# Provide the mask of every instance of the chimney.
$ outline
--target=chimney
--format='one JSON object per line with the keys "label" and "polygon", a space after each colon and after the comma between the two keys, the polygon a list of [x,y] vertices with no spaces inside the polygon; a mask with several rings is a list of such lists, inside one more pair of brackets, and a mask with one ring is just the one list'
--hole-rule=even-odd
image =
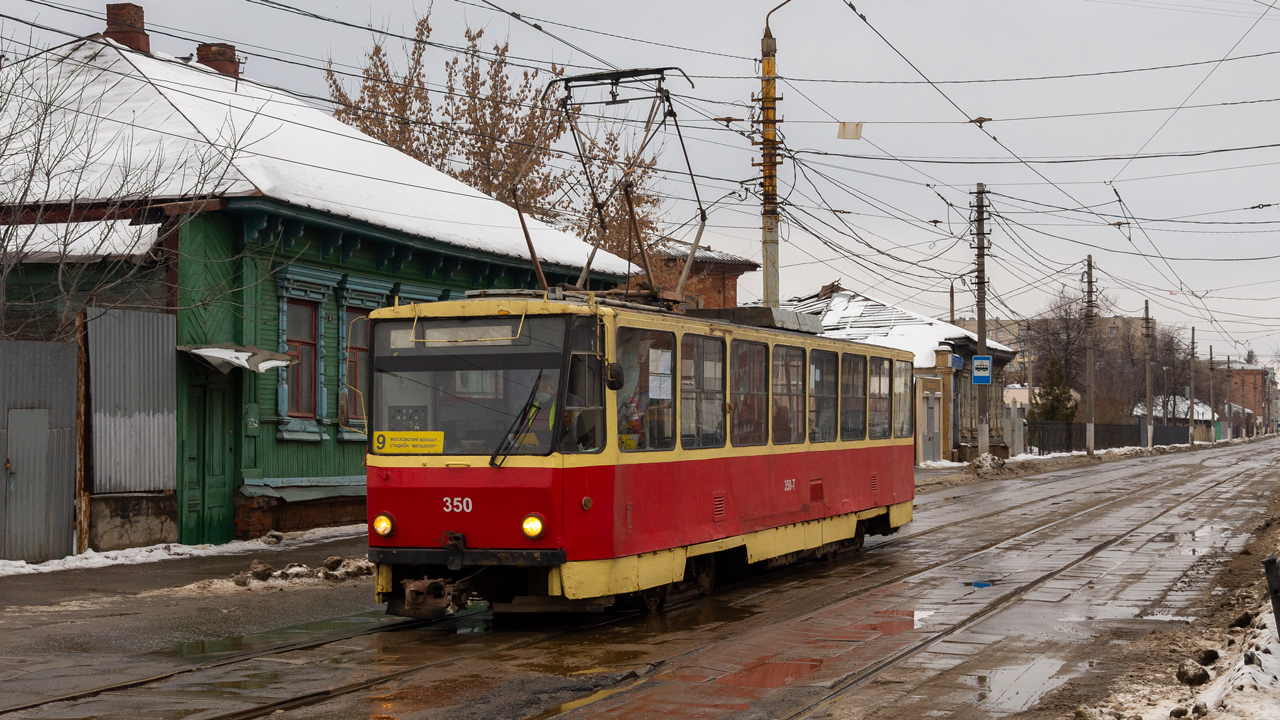
{"label": "chimney", "polygon": [[233,45],[222,43],[202,43],[197,46],[197,62],[229,77],[238,78],[240,65]]}
{"label": "chimney", "polygon": [[142,7],[131,3],[116,3],[106,5],[107,26],[104,36],[132,49],[146,53],[150,53],[149,37],[145,31],[144,12]]}

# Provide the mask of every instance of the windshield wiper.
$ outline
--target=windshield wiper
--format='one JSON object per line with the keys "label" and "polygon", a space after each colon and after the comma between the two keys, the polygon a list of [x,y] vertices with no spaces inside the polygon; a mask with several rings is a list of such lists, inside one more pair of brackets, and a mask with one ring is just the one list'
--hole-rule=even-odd
{"label": "windshield wiper", "polygon": [[516,442],[516,438],[522,436],[531,426],[541,408],[535,401],[539,384],[545,370],[540,370],[530,393],[509,430],[494,451],[490,458],[489,463],[490,467],[501,467]]}

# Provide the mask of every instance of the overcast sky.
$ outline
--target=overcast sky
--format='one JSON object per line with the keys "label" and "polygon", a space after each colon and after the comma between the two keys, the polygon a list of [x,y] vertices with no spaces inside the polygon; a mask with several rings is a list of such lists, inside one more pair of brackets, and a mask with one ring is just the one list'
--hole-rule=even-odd
{"label": "overcast sky", "polygon": [[[970,271],[974,256],[967,233],[974,184],[984,182],[999,216],[991,229],[992,317],[1035,316],[1061,286],[1080,288],[1085,255],[1093,253],[1099,284],[1126,314],[1139,314],[1146,298],[1159,322],[1196,328],[1201,354],[1238,355],[1248,346],[1267,357],[1280,351],[1280,260],[1275,234],[1280,231],[1280,148],[1238,149],[1280,143],[1280,11],[1259,0],[872,1],[855,3],[866,22],[840,0],[794,0],[773,15],[786,146],[800,155],[781,169],[782,193],[796,222],[783,223],[781,253],[783,297],[806,294],[832,281],[929,315],[946,316],[950,279]],[[491,40],[510,39],[512,57],[567,64],[571,74],[605,67],[570,44],[620,67],[680,66],[697,84],[670,81],[704,199],[721,198],[758,174],[746,123],[733,123],[734,133],[707,118],[748,116],[765,15],[777,2],[498,0],[497,5],[536,19],[559,40],[470,0],[351,2],[288,2],[358,26],[411,34],[416,15],[431,10],[435,42],[460,46],[465,25],[482,26]],[[240,0],[153,0],[143,3],[154,50],[186,56],[192,44],[156,31],[233,43],[247,57],[246,76],[303,93],[327,96],[321,61],[354,71],[373,38],[370,32]],[[705,238],[714,247],[759,260],[759,204],[750,194],[715,206]],[[80,35],[100,31],[105,3],[86,0],[8,0],[3,13]],[[694,216],[690,182],[671,172],[660,189],[675,198],[664,208],[674,228]],[[659,165],[676,171],[683,165],[674,136],[664,133]],[[838,140],[835,120],[864,123],[863,140]],[[762,282],[758,273],[743,278],[741,299],[758,299]],[[432,50],[433,82],[441,82],[449,50]],[[960,314],[973,313],[973,292],[957,284]],[[28,39],[30,27],[4,19],[3,34]],[[36,29],[36,44],[62,43],[68,36]],[[967,82],[1093,73],[1079,78]],[[635,103],[615,112],[635,118],[648,109]],[[983,130],[965,120],[990,117]],[[1114,73],[1192,63],[1185,67]],[[798,225],[824,234],[827,244]]]}

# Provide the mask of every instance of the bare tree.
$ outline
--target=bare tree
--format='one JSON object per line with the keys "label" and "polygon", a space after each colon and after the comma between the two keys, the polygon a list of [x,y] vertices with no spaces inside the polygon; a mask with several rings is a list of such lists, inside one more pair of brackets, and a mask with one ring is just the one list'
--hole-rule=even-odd
{"label": "bare tree", "polygon": [[74,43],[32,55],[0,69],[0,337],[60,340],[72,336],[76,314],[88,306],[171,307],[171,292],[165,271],[168,262],[176,262],[176,243],[166,243],[227,181],[238,135],[229,132],[222,143],[158,143],[141,128],[113,114],[114,105],[138,80],[85,60],[101,46],[92,40],[84,53]]}
{"label": "bare tree", "polygon": [[[540,218],[566,227],[588,241],[623,257],[639,255],[621,190],[608,192],[624,173],[630,179],[638,225],[646,242],[655,243],[662,201],[652,188],[656,158],[629,147],[621,130],[595,123],[596,131],[581,134],[583,170],[566,135],[571,121],[583,119],[582,107],[562,107],[543,93],[546,77],[537,70],[524,70],[516,79],[508,61],[509,42],[483,47],[484,30],[469,28],[464,32],[468,51],[445,62],[443,89],[430,90],[425,52],[432,30],[428,14],[417,20],[413,41],[403,48],[403,71],[397,71],[383,39],[378,37],[366,55],[358,93],[348,92],[331,62],[326,75],[336,118],[510,205],[510,188],[518,186],[521,208]],[[594,182],[603,205],[597,212],[589,187]],[[550,76],[561,77],[563,69],[552,65]],[[563,157],[562,167],[552,163],[555,157]],[[598,218],[604,217],[603,232]]]}

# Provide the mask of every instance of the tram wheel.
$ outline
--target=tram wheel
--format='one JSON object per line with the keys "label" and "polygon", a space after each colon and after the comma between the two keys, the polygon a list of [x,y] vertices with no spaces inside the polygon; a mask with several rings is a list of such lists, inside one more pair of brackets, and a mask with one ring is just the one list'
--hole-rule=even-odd
{"label": "tram wheel", "polygon": [[854,539],[852,539],[851,548],[854,552],[859,552],[864,548],[866,534],[864,526],[860,521],[856,526]]}
{"label": "tram wheel", "polygon": [[655,587],[643,590],[639,593],[642,606],[649,614],[656,614],[660,613],[665,605],[667,597],[667,585]]}
{"label": "tram wheel", "polygon": [[694,576],[696,584],[700,592],[705,595],[709,595],[714,588],[716,579],[716,568],[714,555],[706,555],[695,560],[694,567]]}

